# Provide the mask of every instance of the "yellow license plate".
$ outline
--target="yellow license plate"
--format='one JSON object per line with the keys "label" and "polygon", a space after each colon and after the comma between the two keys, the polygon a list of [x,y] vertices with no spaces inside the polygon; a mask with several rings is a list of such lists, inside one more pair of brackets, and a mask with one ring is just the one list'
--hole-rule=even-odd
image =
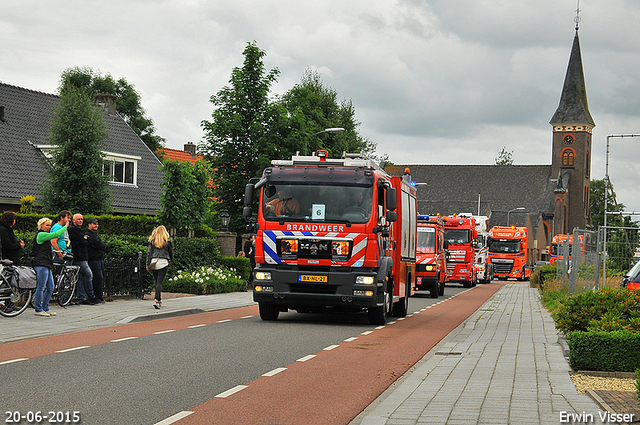
{"label": "yellow license plate", "polygon": [[306,282],[327,282],[327,276],[304,275],[303,275],[299,275],[299,281]]}

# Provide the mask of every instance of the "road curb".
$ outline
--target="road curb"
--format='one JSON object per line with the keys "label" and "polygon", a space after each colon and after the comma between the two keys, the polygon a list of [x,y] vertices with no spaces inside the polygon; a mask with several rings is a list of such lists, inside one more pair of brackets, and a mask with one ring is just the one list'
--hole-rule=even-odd
{"label": "road curb", "polygon": [[121,320],[116,323],[118,324],[123,324],[136,323],[160,319],[176,317],[197,314],[205,313],[206,311],[202,309],[198,308],[191,308],[193,309],[178,310],[160,313],[160,312],[143,315],[128,316]]}

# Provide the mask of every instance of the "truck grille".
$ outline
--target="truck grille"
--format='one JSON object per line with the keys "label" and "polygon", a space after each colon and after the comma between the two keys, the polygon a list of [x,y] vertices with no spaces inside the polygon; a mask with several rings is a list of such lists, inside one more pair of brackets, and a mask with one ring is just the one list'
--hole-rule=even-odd
{"label": "truck grille", "polygon": [[450,256],[450,261],[455,262],[464,262],[465,260],[466,252],[463,250],[451,250],[450,252],[449,250]]}
{"label": "truck grille", "polygon": [[332,285],[312,284],[291,284],[290,291],[294,293],[303,293],[326,294],[336,294],[336,286]]}
{"label": "truck grille", "polygon": [[513,260],[503,259],[491,259],[491,263],[493,263],[494,271],[494,273],[499,274],[509,274],[511,273],[513,268],[514,262]]}

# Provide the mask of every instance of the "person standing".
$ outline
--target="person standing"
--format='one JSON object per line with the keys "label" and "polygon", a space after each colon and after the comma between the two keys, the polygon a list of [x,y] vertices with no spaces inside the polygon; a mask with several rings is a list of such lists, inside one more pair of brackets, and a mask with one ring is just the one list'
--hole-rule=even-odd
{"label": "person standing", "polygon": [[81,227],[84,220],[82,214],[74,214],[72,224],[68,229],[69,237],[71,241],[72,252],[74,257],[74,265],[80,266],[80,270],[77,289],[79,303],[86,305],[96,305],[96,299],[93,290],[93,274],[88,264],[88,256],[89,236],[86,230]]}
{"label": "person standing", "polygon": [[24,247],[24,241],[17,239],[12,228],[15,224],[16,218],[16,213],[12,211],[5,211],[0,218],[0,245],[2,249],[0,258],[11,260],[14,265],[20,265],[20,255],[21,251]]}
{"label": "person standing", "polygon": [[[53,249],[57,256],[56,264],[62,264],[63,257],[65,252],[70,253],[71,249],[68,243],[69,239],[68,233],[66,232],[58,237],[58,238],[51,240],[51,245]],[[52,226],[51,232],[56,233],[61,227],[68,227],[71,220],[71,213],[66,210],[62,210],[59,214],[57,218],[57,223]]]}
{"label": "person standing", "polygon": [[88,263],[93,275],[92,285],[95,298],[97,303],[104,303],[103,292],[104,264],[104,253],[106,248],[106,244],[101,239],[97,232],[99,225],[97,218],[89,218],[87,221],[89,241],[88,252]]}
{"label": "person standing", "polygon": [[255,267],[255,241],[256,237],[255,235],[251,235],[248,240],[244,243],[243,249],[245,257],[249,258],[251,270],[250,271],[250,276],[245,289],[252,289],[253,275],[253,271]]}
{"label": "person standing", "polygon": [[67,226],[63,226],[56,232],[50,233],[52,222],[49,218],[43,217],[38,222],[38,227],[39,233],[35,236],[33,244],[33,256],[32,264],[36,272],[37,282],[35,293],[35,315],[44,317],[55,316],[57,313],[49,311],[49,302],[53,291],[54,285],[52,270],[53,266],[52,249],[52,245],[51,241],[67,232]]}
{"label": "person standing", "polygon": [[156,283],[154,303],[154,308],[159,309],[161,305],[161,297],[162,285],[168,271],[168,267],[173,261],[173,250],[172,243],[169,238],[169,235],[164,225],[160,225],[153,230],[149,240],[148,250],[146,258],[146,269],[153,272],[154,279]]}

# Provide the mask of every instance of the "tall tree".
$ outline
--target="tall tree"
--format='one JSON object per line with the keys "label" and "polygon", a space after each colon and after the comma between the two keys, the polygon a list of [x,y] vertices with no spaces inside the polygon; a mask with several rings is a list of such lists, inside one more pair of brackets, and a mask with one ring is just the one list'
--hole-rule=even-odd
{"label": "tall tree", "polygon": [[250,178],[259,174],[268,156],[266,147],[273,138],[269,127],[282,121],[278,108],[269,103],[269,95],[271,86],[276,80],[279,70],[275,69],[266,72],[263,62],[266,53],[258,47],[255,41],[247,44],[243,52],[244,62],[242,67],[233,69],[228,86],[223,87],[216,95],[211,96],[210,101],[215,106],[211,121],[202,121],[205,138],[199,149],[205,153],[215,171],[213,175],[213,192],[218,201],[214,207],[218,212],[226,208],[231,216],[230,230],[238,231],[244,228],[244,221],[242,214],[244,187]]}
{"label": "tall tree", "polygon": [[165,161],[163,165],[165,175],[162,186],[166,189],[161,196],[161,210],[159,214],[159,219],[168,226],[177,229],[184,229],[195,230],[202,224],[209,210],[210,201],[209,194],[209,168],[204,161],[197,161],[194,165],[188,162],[172,161]]}
{"label": "tall tree", "polygon": [[[288,148],[288,152],[281,152],[279,158],[287,158],[296,150],[301,150],[302,155],[308,155],[319,149],[328,149],[330,157],[338,157],[344,152],[361,152],[372,154],[375,150],[376,144],[360,135],[357,130],[361,124],[355,117],[355,109],[350,99],[338,102],[338,96],[335,90],[324,85],[318,72],[308,69],[304,73],[300,82],[282,96],[281,103],[290,118],[288,128],[281,145]],[[327,128],[344,127],[344,132],[335,134],[329,133],[314,134]]]}
{"label": "tall tree", "polygon": [[132,84],[128,83],[124,77],[116,80],[109,74],[103,76],[87,67],[74,67],[63,70],[61,81],[60,92],[69,86],[74,86],[82,90],[92,97],[97,94],[108,93],[117,96],[116,109],[127,123],[154,153],[163,146],[165,139],[155,134],[156,130],[152,119],[145,116],[146,112],[142,107],[140,95]]}
{"label": "tall tree", "polygon": [[[591,180],[590,185],[590,196],[589,200],[590,204],[591,221],[594,229],[604,225],[604,211],[605,179],[599,180]],[[629,216],[615,215],[608,215],[607,222],[607,226],[626,227],[636,227]],[[626,207],[623,203],[617,203],[615,192],[611,186],[607,198],[607,212],[624,212]]]}
{"label": "tall tree", "polygon": [[55,117],[51,127],[51,133],[47,140],[57,148],[53,151],[48,172],[48,179],[43,185],[42,190],[44,209],[50,213],[56,213],[63,209],[89,214],[102,214],[110,210],[110,192],[108,184],[108,176],[103,175],[103,145],[107,135],[101,112],[93,106],[93,102],[86,92],[73,86],[69,86],[62,89],[60,103],[55,112]]}
{"label": "tall tree", "polygon": [[513,151],[510,152],[506,150],[506,146],[504,147],[503,147],[501,151],[495,159],[495,165],[513,165]]}

